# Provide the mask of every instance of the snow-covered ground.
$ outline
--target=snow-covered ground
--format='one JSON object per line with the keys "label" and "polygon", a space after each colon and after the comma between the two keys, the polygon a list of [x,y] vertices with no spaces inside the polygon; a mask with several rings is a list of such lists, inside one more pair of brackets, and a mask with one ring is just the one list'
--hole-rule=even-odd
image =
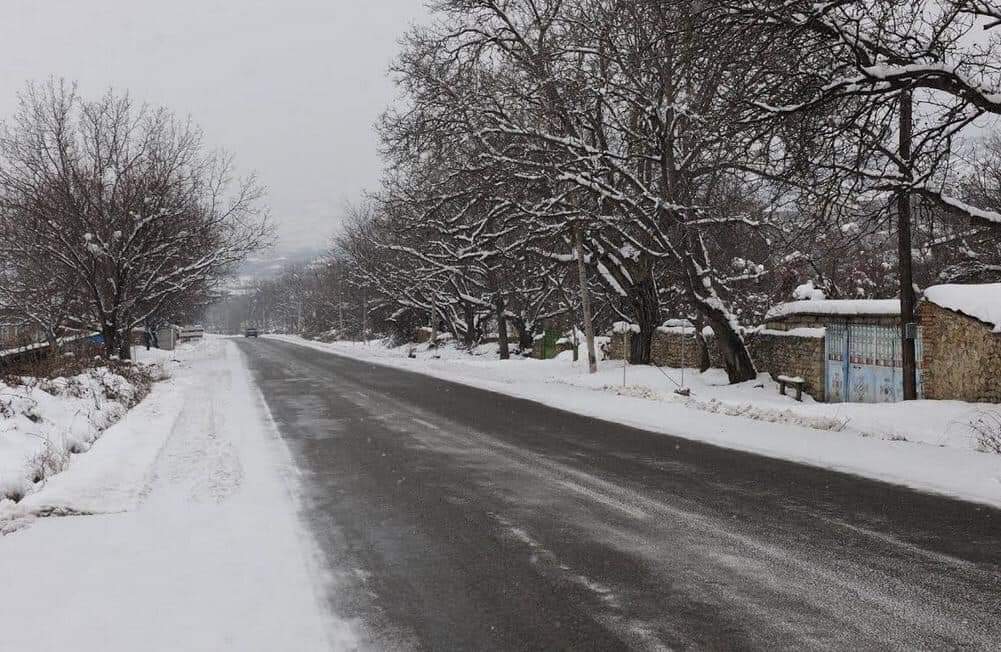
{"label": "snow-covered ground", "polygon": [[177,363],[167,351],[138,352],[131,380],[107,367],[95,367],[74,375],[49,379],[22,378],[0,382],[0,511],[12,500],[21,498],[45,486],[47,480],[67,467],[75,456],[86,453],[105,430],[122,418],[128,410],[144,397],[147,388],[135,384],[147,385],[150,380],[162,380],[168,376],[170,367]]}
{"label": "snow-covered ground", "polygon": [[[985,410],[1001,411],[1001,407],[949,401],[923,401],[885,405],[816,403],[806,397],[803,403],[780,395],[776,384],[764,374],[756,381],[730,387],[719,369],[707,372],[634,366],[624,369],[621,361],[603,362],[597,375],[587,375],[585,365],[575,364],[569,351],[549,362],[529,359],[497,360],[494,345],[481,347],[474,356],[449,346],[432,355],[423,344],[415,349],[416,358],[408,358],[411,346],[389,349],[379,343],[318,343],[291,336],[270,336],[282,340],[447,379],[543,403],[550,406],[663,433],[851,473],[1001,507],[1001,455],[980,452],[970,424]],[[691,397],[681,397],[673,391],[681,384],[691,389]]]}
{"label": "snow-covered ground", "polygon": [[318,568],[312,543],[296,516],[296,480],[289,457],[233,343],[212,337],[177,350],[170,380],[156,384],[150,396],[103,433],[86,454],[75,456],[68,468],[16,505],[7,501],[0,512],[0,527],[11,533],[0,540],[0,650],[317,650],[353,648],[351,627],[327,616],[322,594],[327,580]]}

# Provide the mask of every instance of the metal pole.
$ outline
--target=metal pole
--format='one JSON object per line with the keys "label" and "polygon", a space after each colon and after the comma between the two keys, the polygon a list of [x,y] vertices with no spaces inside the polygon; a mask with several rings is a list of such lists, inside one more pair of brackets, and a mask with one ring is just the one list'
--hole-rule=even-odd
{"label": "metal pole", "polygon": [[[681,386],[684,387],[684,381],[686,365],[686,358],[685,354],[687,345],[685,338],[685,328],[682,321],[681,334]],[[695,338],[695,329],[698,326],[693,326],[693,343]]]}
{"label": "metal pole", "polygon": [[623,334],[623,387],[626,387],[626,372],[628,364],[630,331],[626,330]]}
{"label": "metal pole", "polygon": [[[916,301],[913,282],[911,232],[912,210],[909,188],[902,188],[898,193],[897,203],[898,223],[898,258],[901,312],[900,317],[903,375],[903,400],[915,400],[917,397],[914,313]],[[908,89],[900,94],[899,156],[905,168],[906,177],[910,177],[909,163],[911,158],[912,120],[912,94]]]}

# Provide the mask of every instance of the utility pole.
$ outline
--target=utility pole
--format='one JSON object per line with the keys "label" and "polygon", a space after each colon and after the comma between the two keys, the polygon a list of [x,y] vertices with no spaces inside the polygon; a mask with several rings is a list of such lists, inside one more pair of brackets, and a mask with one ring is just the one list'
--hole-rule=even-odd
{"label": "utility pole", "polygon": [[428,349],[437,349],[438,331],[438,316],[436,306],[436,301],[432,300],[431,305],[430,334],[428,344]]}
{"label": "utility pole", "polygon": [[597,360],[595,346],[594,328],[592,318],[591,306],[583,248],[583,237],[579,223],[575,222],[572,227],[575,251],[576,255],[584,326],[588,355],[588,363],[589,373],[597,373]]}
{"label": "utility pole", "polygon": [[341,341],[344,337],[344,315],[343,311],[344,305],[343,288],[340,270],[338,272],[337,276],[338,286],[337,294],[338,301],[339,329],[337,339]]}
{"label": "utility pole", "polygon": [[[903,188],[898,192],[897,203],[898,225],[898,260],[901,313],[901,334],[904,400],[917,400],[916,368],[916,329],[914,317],[916,299],[913,284],[911,223],[912,219],[911,195],[908,188]],[[900,97],[899,122],[899,154],[905,178],[910,179],[911,144],[913,125],[913,99],[911,90],[903,90]]]}
{"label": "utility pole", "polygon": [[362,326],[362,335],[363,341],[366,346],[368,345],[367,330],[368,307],[367,292],[367,288],[363,292],[363,303]]}

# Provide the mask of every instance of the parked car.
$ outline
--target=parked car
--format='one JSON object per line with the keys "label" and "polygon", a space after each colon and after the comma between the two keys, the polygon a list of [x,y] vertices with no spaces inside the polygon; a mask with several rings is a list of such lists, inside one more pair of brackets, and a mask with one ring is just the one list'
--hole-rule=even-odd
{"label": "parked car", "polygon": [[249,327],[245,329],[245,337],[258,337],[258,332],[257,328]]}

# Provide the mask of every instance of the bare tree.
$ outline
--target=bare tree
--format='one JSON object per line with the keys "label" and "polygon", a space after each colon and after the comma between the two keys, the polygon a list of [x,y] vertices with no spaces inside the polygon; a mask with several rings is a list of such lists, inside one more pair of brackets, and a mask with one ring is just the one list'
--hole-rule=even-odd
{"label": "bare tree", "polygon": [[[44,295],[55,282],[79,299],[65,304],[76,309],[62,320],[71,327],[97,330],[104,336],[107,354],[128,356],[126,332],[166,307],[208,296],[225,273],[266,240],[269,231],[259,203],[263,191],[252,178],[235,184],[230,156],[205,150],[201,132],[189,123],[177,120],[165,110],[135,105],[128,96],[109,93],[94,103],[81,99],[73,86],[54,81],[29,87],[21,94],[18,112],[0,133],[0,227],[4,235],[0,253],[13,264],[27,294]],[[28,275],[31,261],[45,261],[50,274]]]}

